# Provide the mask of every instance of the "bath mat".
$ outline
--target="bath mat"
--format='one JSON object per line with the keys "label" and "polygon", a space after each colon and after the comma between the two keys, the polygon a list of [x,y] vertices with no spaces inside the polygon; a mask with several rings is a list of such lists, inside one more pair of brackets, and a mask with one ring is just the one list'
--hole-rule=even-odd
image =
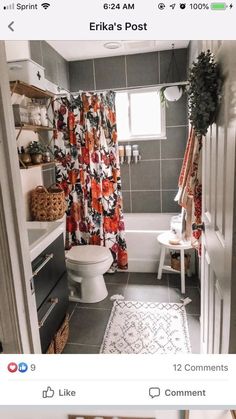
{"label": "bath mat", "polygon": [[116,300],[113,305],[112,311],[108,322],[100,352],[104,354],[168,354],[191,353],[186,311],[183,304],[173,303],[159,303]]}

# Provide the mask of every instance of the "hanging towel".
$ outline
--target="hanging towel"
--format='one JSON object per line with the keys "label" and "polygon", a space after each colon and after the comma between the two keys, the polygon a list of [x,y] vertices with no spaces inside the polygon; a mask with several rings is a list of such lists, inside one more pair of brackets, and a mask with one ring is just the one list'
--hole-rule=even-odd
{"label": "hanging towel", "polygon": [[191,127],[181,170],[178,183],[179,189],[177,196],[179,205],[184,208],[183,227],[184,236],[186,240],[191,240],[192,245],[200,251],[200,243],[202,220],[201,222],[202,199],[201,165],[202,137],[196,135],[193,128]]}

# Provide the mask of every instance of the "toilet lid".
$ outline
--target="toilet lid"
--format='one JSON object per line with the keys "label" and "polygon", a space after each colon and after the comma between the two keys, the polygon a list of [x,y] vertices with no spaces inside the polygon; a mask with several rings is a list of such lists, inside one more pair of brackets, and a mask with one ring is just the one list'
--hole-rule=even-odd
{"label": "toilet lid", "polygon": [[82,245],[80,246],[75,246],[70,249],[66,256],[67,259],[71,261],[78,262],[81,264],[90,264],[95,263],[102,262],[106,260],[111,257],[111,253],[109,249],[105,247],[94,245]]}

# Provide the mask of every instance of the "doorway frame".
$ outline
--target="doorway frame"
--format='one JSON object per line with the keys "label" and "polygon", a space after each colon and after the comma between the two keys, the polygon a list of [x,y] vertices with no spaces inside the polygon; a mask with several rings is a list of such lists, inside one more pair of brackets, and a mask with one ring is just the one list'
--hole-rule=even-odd
{"label": "doorway frame", "polygon": [[5,45],[4,41],[0,41],[0,253],[1,257],[0,272],[0,338],[3,348],[3,353],[41,353],[41,348],[39,334],[35,297],[31,290],[30,283],[32,276],[32,272],[27,233],[25,212],[20,177],[19,158],[18,160],[13,112],[12,108],[9,84]]}

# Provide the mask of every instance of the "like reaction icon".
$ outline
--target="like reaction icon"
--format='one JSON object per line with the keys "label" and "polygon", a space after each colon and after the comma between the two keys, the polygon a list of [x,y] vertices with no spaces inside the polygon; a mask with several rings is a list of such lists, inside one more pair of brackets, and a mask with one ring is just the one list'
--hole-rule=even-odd
{"label": "like reaction icon", "polygon": [[28,370],[28,365],[26,363],[22,362],[18,365],[18,368],[19,372],[24,373]]}

